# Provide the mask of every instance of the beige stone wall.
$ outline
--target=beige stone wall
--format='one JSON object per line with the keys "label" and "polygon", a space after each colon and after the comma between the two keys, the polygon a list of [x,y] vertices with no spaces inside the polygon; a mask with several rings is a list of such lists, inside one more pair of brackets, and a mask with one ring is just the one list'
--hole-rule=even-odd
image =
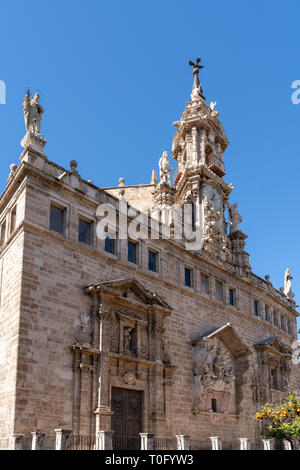
{"label": "beige stone wall", "polygon": [[153,193],[156,187],[155,185],[141,185],[134,186],[128,186],[113,188],[107,188],[106,191],[114,196],[120,197],[120,191],[124,190],[124,195],[127,199],[129,204],[135,208],[141,211],[146,212],[152,208],[154,203],[153,197]]}
{"label": "beige stone wall", "polygon": [[[19,351],[20,306],[22,286],[22,277],[23,257],[24,235],[21,226],[24,217],[25,191],[20,187],[13,197],[6,203],[1,212],[0,219],[0,225],[6,220],[6,228],[5,241],[1,247],[0,256],[0,448],[6,448],[8,444],[8,438],[14,431],[16,391],[17,362]],[[16,223],[14,231],[11,223],[11,212],[17,203]],[[21,404],[23,397],[19,397]]]}
{"label": "beige stone wall", "polygon": [[[293,323],[295,338],[296,334],[296,319],[289,308],[265,288],[264,282],[253,281],[241,278],[204,258],[184,250],[172,242],[144,241],[140,244],[139,266],[127,262],[126,241],[121,242],[116,256],[104,253],[103,242],[96,239],[94,230],[93,247],[78,242],[78,216],[83,215],[95,222],[96,205],[107,197],[102,193],[88,197],[69,184],[59,185],[56,181],[30,176],[27,180],[24,230],[5,253],[6,267],[2,301],[0,334],[7,342],[9,354],[5,373],[1,371],[1,419],[10,418],[9,433],[14,419],[14,433],[27,433],[37,429],[52,434],[55,428],[72,428],[73,388],[72,353],[70,348],[74,342],[75,331],[79,324],[79,315],[90,310],[90,298],[82,291],[86,285],[106,280],[125,278],[136,278],[145,288],[159,293],[172,307],[172,315],[165,320],[166,349],[172,362],[176,367],[174,384],[166,386],[166,431],[169,435],[186,434],[199,439],[212,435],[231,437],[250,437],[254,434],[251,380],[246,384],[242,404],[243,408],[240,416],[230,415],[219,425],[213,424],[208,413],[192,414],[192,385],[193,377],[191,340],[213,327],[218,327],[230,322],[239,336],[251,350],[250,361],[252,367],[256,360],[256,354],[252,345],[276,334],[284,344],[290,344],[294,338],[262,319],[254,317],[252,309],[253,299],[260,299],[262,308],[265,303],[285,314]],[[65,236],[49,231],[50,201],[61,204],[67,211]],[[226,296],[229,286],[237,289],[238,305],[234,307],[228,305],[228,298],[224,304],[215,300],[215,278],[224,281]],[[160,273],[154,273],[147,270],[147,246],[158,250],[160,262]],[[191,289],[184,286],[184,266],[192,267],[194,271],[194,285]],[[201,294],[200,272],[210,275],[210,295]],[[86,415],[83,421],[83,433],[88,431],[90,412],[87,394],[83,394],[82,400],[86,407]],[[14,385],[16,353],[19,340],[16,392],[15,414],[12,409],[14,405]],[[21,318],[18,313],[21,295]]]}

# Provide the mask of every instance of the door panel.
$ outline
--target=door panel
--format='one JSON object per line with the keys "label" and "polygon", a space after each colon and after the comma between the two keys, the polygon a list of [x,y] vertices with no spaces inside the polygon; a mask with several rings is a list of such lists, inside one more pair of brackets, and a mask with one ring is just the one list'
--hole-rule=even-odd
{"label": "door panel", "polygon": [[112,388],[112,409],[113,413],[112,418],[112,430],[117,434],[127,436],[138,436],[141,431],[142,433],[142,402],[143,392],[133,390],[116,388]]}

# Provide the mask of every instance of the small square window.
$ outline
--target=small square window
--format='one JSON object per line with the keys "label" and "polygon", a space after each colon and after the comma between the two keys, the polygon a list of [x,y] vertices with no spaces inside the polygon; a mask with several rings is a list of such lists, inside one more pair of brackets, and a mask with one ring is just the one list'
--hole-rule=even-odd
{"label": "small square window", "polygon": [[113,236],[109,234],[107,234],[105,240],[105,251],[112,254],[115,254],[116,250],[116,241],[114,237],[113,239]]}
{"label": "small square window", "polygon": [[137,264],[137,244],[133,242],[129,241],[128,242],[128,261],[133,262],[131,263]]}
{"label": "small square window", "polygon": [[158,253],[157,253],[153,251],[149,250],[148,253],[148,268],[149,270],[154,272],[158,272]]}
{"label": "small square window", "polygon": [[50,210],[50,229],[55,231],[56,232],[63,234],[64,230],[64,220],[65,210],[59,208],[55,206],[51,205]]}
{"label": "small square window", "polygon": [[91,238],[92,232],[91,227],[92,229],[92,223],[90,222],[88,222],[82,219],[79,219],[78,237],[78,241],[90,245],[91,243]]}
{"label": "small square window", "polygon": [[201,274],[201,291],[204,295],[205,294],[209,295],[209,276],[204,274]]}
{"label": "small square window", "polygon": [[217,300],[218,300],[222,302],[224,301],[224,295],[223,282],[216,280],[216,296]]}
{"label": "small square window", "polygon": [[229,305],[234,306],[235,304],[235,290],[231,288],[229,290]]}
{"label": "small square window", "polygon": [[192,287],[192,269],[190,268],[185,267],[185,286],[188,287]]}
{"label": "small square window", "polygon": [[259,302],[258,300],[254,300],[253,304],[254,310],[254,314],[255,316],[259,316]]}

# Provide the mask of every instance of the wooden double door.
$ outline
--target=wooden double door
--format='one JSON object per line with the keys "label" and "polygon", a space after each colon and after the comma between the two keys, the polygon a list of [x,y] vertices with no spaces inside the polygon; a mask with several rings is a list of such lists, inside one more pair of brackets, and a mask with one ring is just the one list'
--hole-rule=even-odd
{"label": "wooden double door", "polygon": [[112,429],[115,435],[131,437],[138,437],[142,430],[142,420],[143,398],[143,392],[127,389],[118,388],[112,387]]}

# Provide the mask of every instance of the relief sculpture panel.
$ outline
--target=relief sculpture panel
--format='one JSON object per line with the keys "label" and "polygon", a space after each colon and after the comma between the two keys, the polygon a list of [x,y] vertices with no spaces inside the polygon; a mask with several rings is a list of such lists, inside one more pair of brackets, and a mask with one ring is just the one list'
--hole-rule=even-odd
{"label": "relief sculpture panel", "polygon": [[193,406],[192,411],[195,413],[202,411],[224,413],[229,411],[230,403],[234,398],[235,392],[235,381],[233,360],[229,351],[220,339],[214,338],[211,340],[199,343],[194,347],[193,368],[194,372],[193,393]]}

